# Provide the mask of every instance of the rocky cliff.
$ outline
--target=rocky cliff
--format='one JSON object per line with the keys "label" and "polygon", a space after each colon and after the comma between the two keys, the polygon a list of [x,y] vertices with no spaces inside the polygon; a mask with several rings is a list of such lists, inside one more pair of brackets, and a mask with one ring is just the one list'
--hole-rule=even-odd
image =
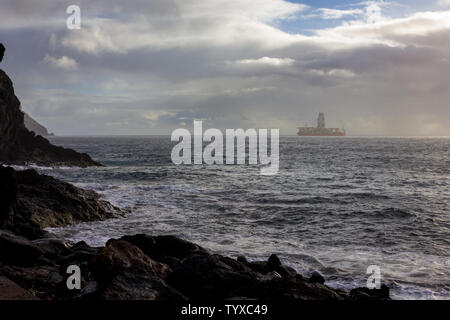
{"label": "rocky cliff", "polygon": [[54,134],[48,132],[47,128],[42,125],[35,120],[28,114],[26,112],[22,112],[24,113],[24,124],[26,128],[30,131],[34,132],[36,135],[40,135],[44,137],[47,136],[54,136]]}
{"label": "rocky cliff", "polygon": [[84,167],[101,165],[92,159],[89,155],[72,150],[52,145],[48,140],[30,131],[25,127],[24,120],[24,115],[20,108],[20,102],[15,94],[12,82],[5,72],[0,69],[0,162],[8,164],[19,164],[34,163],[39,165],[52,166],[58,166],[62,165],[69,166],[77,166]]}
{"label": "rocky cliff", "polygon": [[5,50],[5,46],[4,48],[3,44],[0,43],[0,63],[3,59],[4,54]]}

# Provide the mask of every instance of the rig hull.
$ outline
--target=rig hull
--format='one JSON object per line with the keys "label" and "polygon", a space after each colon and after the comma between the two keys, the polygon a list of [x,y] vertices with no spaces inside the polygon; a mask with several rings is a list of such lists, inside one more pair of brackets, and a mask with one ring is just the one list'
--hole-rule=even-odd
{"label": "rig hull", "polygon": [[346,136],[346,134],[345,132],[331,133],[322,133],[324,132],[318,133],[310,133],[298,132],[297,135],[300,136],[310,137],[317,136]]}

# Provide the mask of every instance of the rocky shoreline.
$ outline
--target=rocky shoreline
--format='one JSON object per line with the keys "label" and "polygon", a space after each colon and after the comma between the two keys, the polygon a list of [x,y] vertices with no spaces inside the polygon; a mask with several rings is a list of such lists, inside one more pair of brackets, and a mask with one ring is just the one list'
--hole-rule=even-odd
{"label": "rocky shoreline", "polygon": [[[210,252],[196,244],[171,236],[132,235],[109,240],[104,247],[90,247],[84,242],[70,244],[42,230],[43,227],[60,226],[83,221],[91,221],[121,216],[125,212],[100,199],[95,192],[83,190],[32,170],[17,171],[12,168],[1,166],[0,171],[0,189],[3,196],[0,202],[0,299],[89,300],[192,300],[254,299],[275,300],[334,300],[389,299],[389,289],[384,286],[378,290],[359,288],[350,291],[329,288],[320,274],[316,273],[307,278],[299,274],[293,269],[284,265],[276,255],[271,255],[267,261],[249,262],[243,256],[235,259]],[[67,286],[67,268],[73,264],[81,268],[81,289],[69,290]]]}

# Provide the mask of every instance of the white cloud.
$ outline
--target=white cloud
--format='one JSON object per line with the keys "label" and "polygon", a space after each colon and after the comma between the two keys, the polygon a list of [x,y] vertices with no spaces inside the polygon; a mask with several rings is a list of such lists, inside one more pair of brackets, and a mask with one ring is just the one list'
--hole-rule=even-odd
{"label": "white cloud", "polygon": [[271,25],[282,19],[287,19],[304,10],[308,7],[282,0],[218,0],[214,1],[194,0],[189,1],[179,0],[174,0],[170,3],[165,0],[154,0],[167,8],[176,7],[175,12],[165,15],[135,12],[118,19],[83,18],[83,27],[75,32],[68,32],[62,41],[63,46],[83,52],[98,54],[105,52],[125,53],[134,50],[143,48],[152,49],[205,46],[211,45],[226,46],[252,42],[262,46],[283,46],[299,38],[288,34]]}
{"label": "white cloud", "polygon": [[323,77],[333,77],[348,78],[352,78],[356,76],[356,74],[350,70],[344,69],[335,69],[325,70],[315,69],[311,69],[310,72],[311,74]]}
{"label": "white cloud", "polygon": [[261,57],[263,58],[255,59],[247,59],[237,60],[236,63],[239,64],[244,65],[275,66],[288,66],[292,65],[295,61],[294,59],[288,58],[279,58]]}
{"label": "white cloud", "polygon": [[[84,27],[81,29],[74,32],[69,32],[68,36],[62,39],[62,45],[73,48],[81,52],[85,52],[97,55],[103,52],[112,52],[123,53],[127,50],[125,45],[122,46],[119,44],[124,36],[127,36],[125,28],[120,33],[119,29],[121,28],[120,24],[116,23],[107,22],[103,19],[94,19],[89,21],[89,23],[84,22]],[[108,32],[101,28],[102,25],[106,26],[110,25],[110,28],[105,28]],[[130,39],[133,39],[130,34]]]}
{"label": "white cloud", "polygon": [[43,61],[46,63],[58,68],[67,69],[65,70],[77,69],[78,65],[78,63],[73,59],[69,57],[65,56],[58,58],[53,57],[47,54],[44,58]]}
{"label": "white cloud", "polygon": [[437,33],[450,31],[450,11],[444,11],[440,12],[426,12],[418,13],[406,18],[393,19],[372,23],[357,23],[350,25],[345,25],[335,28],[316,31],[319,41],[334,43],[339,43],[343,46],[351,46],[386,45],[396,47],[403,47],[412,45],[417,46],[431,46],[440,47],[443,45],[437,41],[435,43],[424,41],[426,36]]}

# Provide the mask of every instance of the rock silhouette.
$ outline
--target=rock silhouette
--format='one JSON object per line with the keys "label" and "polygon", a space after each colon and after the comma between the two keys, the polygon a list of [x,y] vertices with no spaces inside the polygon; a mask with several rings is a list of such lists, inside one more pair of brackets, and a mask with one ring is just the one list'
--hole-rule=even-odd
{"label": "rock silhouette", "polygon": [[54,134],[49,132],[47,128],[42,125],[35,120],[28,114],[26,112],[22,112],[24,113],[24,124],[26,128],[30,131],[34,132],[36,135],[40,135],[44,137],[49,136],[54,136]]}
{"label": "rock silhouette", "polygon": [[0,44],[0,62],[3,60],[5,49],[4,45],[1,43]]}
{"label": "rock silhouette", "polygon": [[14,92],[13,84],[11,80],[4,71],[0,69],[0,163],[9,164],[18,164],[20,165],[32,163],[45,166],[78,166],[82,167],[93,166],[100,166],[101,164],[91,159],[89,155],[61,147],[52,145],[47,139],[30,131],[25,127],[24,120],[24,114],[20,109],[20,102]]}

